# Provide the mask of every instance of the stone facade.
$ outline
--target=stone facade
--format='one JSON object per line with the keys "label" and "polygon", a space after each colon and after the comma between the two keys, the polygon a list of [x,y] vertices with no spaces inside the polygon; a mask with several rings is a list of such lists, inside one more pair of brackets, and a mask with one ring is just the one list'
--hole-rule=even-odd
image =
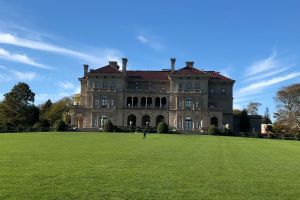
{"label": "stone facade", "polygon": [[213,124],[220,128],[227,124],[232,128],[233,122],[232,108],[233,100],[232,89],[235,81],[228,78],[214,71],[206,71],[200,70],[194,67],[192,62],[186,62],[186,66],[175,71],[175,58],[171,58],[171,65],[170,69],[159,71],[135,71],[127,70],[127,58],[122,58],[122,71],[116,61],[110,61],[108,65],[97,69],[88,71],[88,65],[84,65],[84,76],[79,78],[81,85],[81,92],[77,97],[75,103],[75,107],[72,113],[72,124],[80,128],[98,128],[102,126],[105,120],[109,119],[117,126],[126,126],[131,125],[139,127],[143,127],[148,121],[151,127],[156,127],[160,121],[164,121],[172,128],[182,131],[191,131],[198,132],[207,130],[209,126]]}

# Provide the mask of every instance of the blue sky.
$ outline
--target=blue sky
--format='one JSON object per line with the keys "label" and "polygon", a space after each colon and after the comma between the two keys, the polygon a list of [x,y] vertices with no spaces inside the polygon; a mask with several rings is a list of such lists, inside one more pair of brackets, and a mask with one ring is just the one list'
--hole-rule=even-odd
{"label": "blue sky", "polygon": [[263,114],[265,107],[269,107],[272,113],[275,109],[275,103],[273,98],[279,88],[300,81],[299,55],[300,51],[300,1],[206,1],[132,1],[92,1],[30,0],[26,1],[16,0],[0,0],[0,99],[19,81],[27,82],[36,94],[36,104],[40,104],[49,98],[54,101],[64,96],[69,96],[79,91],[78,77],[82,77],[83,71],[82,64],[87,63],[93,68],[101,67],[111,60],[118,60],[122,57],[127,57],[129,61],[129,69],[158,70],[169,67],[169,57],[177,57],[176,68],[183,67],[185,61],[193,60],[198,69],[215,70],[236,80],[234,87],[234,108],[243,108],[251,101],[263,103],[259,113]]}

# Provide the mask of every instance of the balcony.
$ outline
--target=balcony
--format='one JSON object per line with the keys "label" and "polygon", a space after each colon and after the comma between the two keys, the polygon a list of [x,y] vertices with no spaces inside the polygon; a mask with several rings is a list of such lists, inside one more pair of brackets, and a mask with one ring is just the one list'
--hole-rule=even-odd
{"label": "balcony", "polygon": [[149,89],[126,89],[125,93],[126,92],[127,93],[131,93],[135,94],[140,93],[149,93],[164,94],[169,93],[169,91],[165,89],[164,90],[160,89],[161,90]]}
{"label": "balcony", "polygon": [[124,108],[126,109],[141,110],[166,110],[169,108],[166,106],[157,107],[152,105],[146,106],[131,106],[129,105]]}

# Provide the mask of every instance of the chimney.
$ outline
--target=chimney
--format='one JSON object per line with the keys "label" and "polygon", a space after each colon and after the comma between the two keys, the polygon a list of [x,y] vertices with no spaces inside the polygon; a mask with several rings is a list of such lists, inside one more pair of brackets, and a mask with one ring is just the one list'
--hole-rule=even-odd
{"label": "chimney", "polygon": [[109,61],[109,65],[116,68],[117,69],[119,69],[117,62],[118,61]]}
{"label": "chimney", "polygon": [[87,64],[83,64],[84,68],[84,75],[85,77],[88,73],[88,71],[89,65]]}
{"label": "chimney", "polygon": [[122,69],[123,73],[125,73],[127,69],[127,65],[128,59],[126,58],[122,58]]}
{"label": "chimney", "polygon": [[171,64],[171,72],[174,72],[175,70],[175,66],[176,58],[170,58]]}
{"label": "chimney", "polygon": [[186,66],[192,68],[194,63],[193,61],[187,61],[186,64]]}

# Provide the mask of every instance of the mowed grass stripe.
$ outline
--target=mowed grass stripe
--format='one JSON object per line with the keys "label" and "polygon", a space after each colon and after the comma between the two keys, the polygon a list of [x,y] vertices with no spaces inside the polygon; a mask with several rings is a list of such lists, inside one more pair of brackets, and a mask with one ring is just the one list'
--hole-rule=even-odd
{"label": "mowed grass stripe", "polygon": [[296,141],[287,141],[229,137],[186,135],[168,135],[150,134],[144,141],[141,134],[76,133],[27,133],[25,134],[0,134],[0,199],[299,199],[300,173],[300,143]]}

